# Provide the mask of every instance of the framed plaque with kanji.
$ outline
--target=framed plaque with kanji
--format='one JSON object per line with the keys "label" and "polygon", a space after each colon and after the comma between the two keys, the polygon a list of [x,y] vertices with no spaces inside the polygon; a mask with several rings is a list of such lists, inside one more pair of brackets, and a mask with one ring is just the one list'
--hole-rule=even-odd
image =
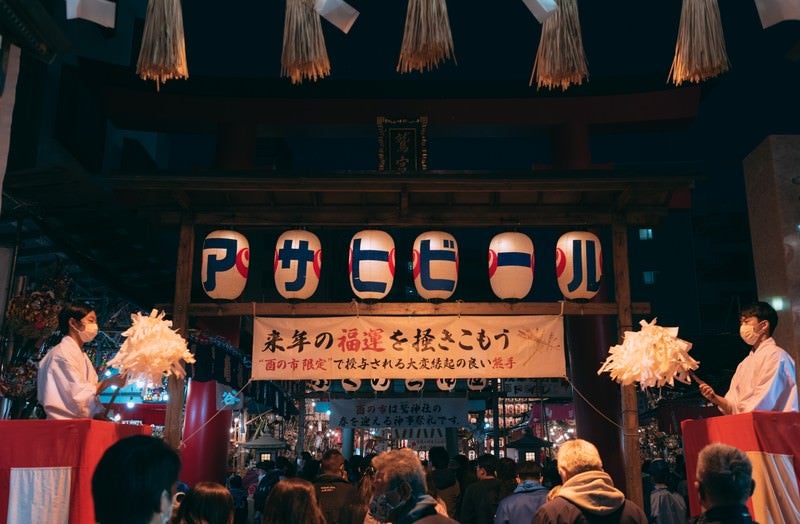
{"label": "framed plaque with kanji", "polygon": [[428,118],[424,116],[414,119],[402,119],[394,120],[383,117],[377,117],[379,147],[378,156],[379,163],[378,170],[383,171],[405,172],[410,171],[423,171],[427,169],[427,128]]}

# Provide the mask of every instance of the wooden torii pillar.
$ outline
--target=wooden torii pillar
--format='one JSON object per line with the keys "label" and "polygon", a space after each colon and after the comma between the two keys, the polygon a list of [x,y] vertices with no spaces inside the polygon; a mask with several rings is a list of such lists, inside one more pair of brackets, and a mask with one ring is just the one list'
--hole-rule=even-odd
{"label": "wooden torii pillar", "polygon": [[[176,267],[176,278],[174,300],[172,315],[173,328],[183,337],[187,335],[189,315],[188,311],[191,298],[191,289],[195,236],[194,220],[188,215],[184,214],[180,223],[179,238]],[[171,375],[168,380],[168,391],[169,397],[165,417],[165,430],[164,437],[165,441],[177,449],[180,447],[183,422],[184,390],[185,380]]]}

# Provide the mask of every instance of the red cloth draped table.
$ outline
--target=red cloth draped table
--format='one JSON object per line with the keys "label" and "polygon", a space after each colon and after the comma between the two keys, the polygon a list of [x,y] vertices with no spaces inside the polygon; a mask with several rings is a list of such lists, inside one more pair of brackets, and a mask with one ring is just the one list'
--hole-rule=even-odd
{"label": "red cloth draped table", "polygon": [[[61,477],[68,485],[56,486],[55,492],[69,493],[68,507],[69,523],[95,524],[91,484],[91,478],[95,468],[105,450],[118,440],[129,436],[152,433],[149,426],[126,425],[88,419],[70,420],[10,420],[0,421],[0,523],[8,522],[8,513],[23,515],[36,514],[36,507],[42,504],[51,516],[53,500],[43,500],[40,491],[52,489],[41,479]],[[18,505],[23,502],[27,505],[23,509]],[[51,476],[50,472],[56,472],[56,477]],[[42,472],[44,476],[37,476],[37,472]],[[26,478],[29,485],[25,488]]]}
{"label": "red cloth draped table", "polygon": [[800,413],[764,412],[753,412],[741,414],[715,417],[699,420],[685,420],[681,423],[690,499],[690,511],[693,516],[701,512],[699,497],[695,488],[697,460],[700,450],[709,443],[721,443],[734,446],[747,453],[753,464],[753,477],[757,486],[748,506],[755,520],[762,523],[779,522],[800,522],[800,494],[797,489],[800,476]]}

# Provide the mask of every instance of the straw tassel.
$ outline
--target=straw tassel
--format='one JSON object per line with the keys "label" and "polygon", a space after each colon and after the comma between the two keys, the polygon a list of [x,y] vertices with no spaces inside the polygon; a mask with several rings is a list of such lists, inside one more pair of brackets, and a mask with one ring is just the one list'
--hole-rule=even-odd
{"label": "straw tassel", "polygon": [[719,8],[717,0],[683,0],[681,16],[674,57],[670,72],[670,80],[676,85],[680,85],[685,81],[697,83],[720,74],[728,70],[729,66]]}
{"label": "straw tassel", "polygon": [[415,71],[423,72],[435,68],[446,59],[454,59],[454,46],[447,11],[446,0],[409,0],[403,39],[397,70],[400,74]]}
{"label": "straw tassel", "polygon": [[314,8],[314,0],[287,0],[286,5],[283,44],[281,63],[281,76],[290,78],[293,84],[298,84],[307,79],[315,81],[330,75],[330,64],[326,48],[319,15]]}
{"label": "straw tassel", "polygon": [[558,87],[565,91],[571,84],[581,85],[588,76],[588,69],[582,41],[580,21],[578,11],[577,0],[557,0],[558,8],[543,22],[540,41],[529,85],[536,81],[537,88],[545,87],[551,89]]}
{"label": "straw tassel", "polygon": [[161,84],[172,79],[187,79],[189,75],[186,57],[183,21],[181,4],[180,0],[149,0],[147,9],[140,50],[137,65],[137,75],[144,80],[154,80],[158,91]]}

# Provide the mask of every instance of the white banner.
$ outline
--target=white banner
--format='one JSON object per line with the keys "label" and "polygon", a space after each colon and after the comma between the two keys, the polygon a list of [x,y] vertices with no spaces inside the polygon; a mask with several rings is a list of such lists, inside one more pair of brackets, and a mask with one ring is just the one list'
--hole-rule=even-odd
{"label": "white banner", "polygon": [[446,437],[444,428],[405,428],[401,429],[394,429],[393,433],[396,440],[401,441],[406,441],[404,446],[410,448],[416,451],[426,451],[435,446],[446,447]]}
{"label": "white banner", "polygon": [[335,399],[330,401],[330,425],[342,428],[369,427],[375,428],[390,427],[394,429],[401,428],[437,428],[466,426],[467,420],[468,402],[466,398],[423,398],[354,399]]}
{"label": "white banner", "polygon": [[67,524],[69,520],[72,473],[72,467],[39,467],[35,468],[10,468],[7,524],[36,524],[40,523]]}
{"label": "white banner", "polygon": [[384,316],[297,318],[256,318],[253,333],[252,378],[256,380],[287,380],[399,378],[504,378],[565,377],[566,373],[562,316],[423,316],[399,317]]}

